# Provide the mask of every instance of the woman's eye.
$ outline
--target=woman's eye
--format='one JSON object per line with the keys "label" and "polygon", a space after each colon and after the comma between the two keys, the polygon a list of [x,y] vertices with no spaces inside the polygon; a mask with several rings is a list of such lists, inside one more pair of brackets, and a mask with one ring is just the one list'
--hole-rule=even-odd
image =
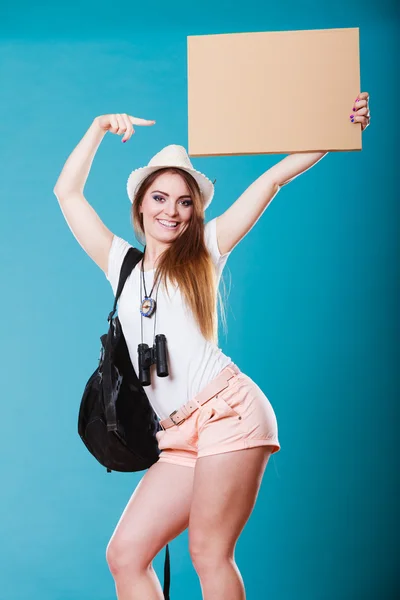
{"label": "woman's eye", "polygon": [[[186,207],[188,207],[192,205],[193,204],[191,200],[185,200],[180,202]],[[157,201],[164,200],[164,198],[158,195],[154,195],[152,198]]]}

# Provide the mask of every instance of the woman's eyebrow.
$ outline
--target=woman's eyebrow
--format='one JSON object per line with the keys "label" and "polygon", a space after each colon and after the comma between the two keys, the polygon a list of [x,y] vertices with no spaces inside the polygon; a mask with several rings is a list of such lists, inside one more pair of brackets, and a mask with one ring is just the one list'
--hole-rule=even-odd
{"label": "woman's eyebrow", "polygon": [[[150,193],[153,193],[157,192],[162,194],[168,197],[169,197],[169,194],[166,193],[159,190],[154,190]],[[183,198],[191,198],[191,196],[189,195],[183,195],[178,198],[178,199]]]}

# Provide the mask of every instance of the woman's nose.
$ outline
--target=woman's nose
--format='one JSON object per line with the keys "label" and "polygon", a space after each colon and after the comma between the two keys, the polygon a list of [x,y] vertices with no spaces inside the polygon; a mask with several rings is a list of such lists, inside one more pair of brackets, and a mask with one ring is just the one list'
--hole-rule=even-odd
{"label": "woman's nose", "polygon": [[169,216],[175,216],[178,214],[178,210],[175,204],[172,204],[165,207],[164,212]]}

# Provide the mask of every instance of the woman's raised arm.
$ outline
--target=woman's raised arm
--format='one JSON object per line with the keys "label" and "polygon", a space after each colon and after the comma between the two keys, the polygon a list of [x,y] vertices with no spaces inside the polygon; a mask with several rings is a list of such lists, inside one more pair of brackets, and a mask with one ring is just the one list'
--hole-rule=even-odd
{"label": "woman's raised arm", "polygon": [[96,152],[104,136],[107,131],[123,136],[122,142],[128,141],[134,132],[132,124],[145,125],[152,125],[156,122],[137,118],[124,114],[111,114],[96,117],[83,137],[68,158],[64,166],[53,190],[58,200],[64,216],[73,234],[81,246],[100,268],[107,274],[108,257],[113,237],[113,233],[107,228],[93,208],[84,197],[84,187]]}

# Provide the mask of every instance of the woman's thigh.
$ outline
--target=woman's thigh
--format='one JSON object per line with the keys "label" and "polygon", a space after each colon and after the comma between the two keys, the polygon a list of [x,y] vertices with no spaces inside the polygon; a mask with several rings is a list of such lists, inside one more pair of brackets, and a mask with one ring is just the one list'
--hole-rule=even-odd
{"label": "woman's thigh", "polygon": [[218,559],[232,558],[236,542],[254,507],[264,472],[272,450],[271,446],[258,446],[199,458],[196,464],[193,488],[193,495],[189,523],[189,540],[191,556],[195,565],[200,567],[204,564],[215,564]]}
{"label": "woman's thigh", "polygon": [[193,486],[194,469],[190,467],[162,462],[156,462],[147,471],[137,486],[123,512],[107,547],[107,559],[112,570],[130,564],[139,568],[146,567],[166,544],[180,534],[188,525]]}

